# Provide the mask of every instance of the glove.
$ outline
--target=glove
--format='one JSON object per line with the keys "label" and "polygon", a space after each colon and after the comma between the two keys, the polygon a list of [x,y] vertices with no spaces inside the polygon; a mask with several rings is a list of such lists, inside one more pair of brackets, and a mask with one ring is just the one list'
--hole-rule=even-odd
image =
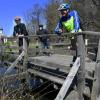
{"label": "glove", "polygon": [[74,29],[74,30],[71,31],[71,33],[74,33],[78,31]]}
{"label": "glove", "polygon": [[71,34],[68,34],[68,36],[70,39],[74,39],[74,35],[76,34],[73,34],[77,31],[73,30],[69,33]]}
{"label": "glove", "polygon": [[59,36],[61,36],[62,32],[61,30],[54,32]]}
{"label": "glove", "polygon": [[74,39],[75,34],[73,33],[78,32],[82,32],[82,30],[81,29],[77,30],[75,30],[75,29],[71,31],[69,35],[68,33],[68,36],[70,39]]}

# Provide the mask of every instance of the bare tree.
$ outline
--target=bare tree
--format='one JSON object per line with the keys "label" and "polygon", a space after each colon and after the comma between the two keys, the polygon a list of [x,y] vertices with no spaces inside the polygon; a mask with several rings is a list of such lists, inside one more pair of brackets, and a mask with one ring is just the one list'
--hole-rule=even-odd
{"label": "bare tree", "polygon": [[50,0],[48,4],[46,5],[45,12],[45,18],[47,22],[47,28],[50,32],[54,31],[54,29],[56,25],[59,18],[59,14],[57,10],[61,1],[57,0]]}
{"label": "bare tree", "polygon": [[79,11],[78,12],[82,23],[83,29],[84,30],[99,31],[100,31],[100,23],[99,25],[100,21],[100,16],[99,12],[100,8],[100,0],[66,0],[64,1],[68,2],[72,1],[71,4],[72,9]]}
{"label": "bare tree", "polygon": [[39,4],[35,4],[32,9],[30,9],[27,13],[25,17],[26,17],[26,21],[28,30],[30,31],[30,33],[34,30],[35,33],[38,29],[38,27],[41,22],[41,17],[43,13],[43,9],[42,6],[41,8]]}

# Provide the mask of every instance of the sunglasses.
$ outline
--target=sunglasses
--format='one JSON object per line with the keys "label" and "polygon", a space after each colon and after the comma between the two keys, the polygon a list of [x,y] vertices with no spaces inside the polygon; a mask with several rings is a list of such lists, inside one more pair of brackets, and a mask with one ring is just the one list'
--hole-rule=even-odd
{"label": "sunglasses", "polygon": [[21,21],[19,20],[15,20],[15,22]]}

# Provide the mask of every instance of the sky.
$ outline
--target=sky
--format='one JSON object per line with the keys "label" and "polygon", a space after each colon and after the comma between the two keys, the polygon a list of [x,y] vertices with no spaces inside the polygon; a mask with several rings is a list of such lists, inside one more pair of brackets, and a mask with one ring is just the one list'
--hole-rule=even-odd
{"label": "sky", "polygon": [[0,27],[3,27],[3,31],[6,36],[11,36],[13,33],[13,28],[15,24],[14,21],[15,16],[21,16],[23,20],[22,20],[24,23],[24,15],[29,9],[33,8],[34,4],[39,3],[40,6],[44,6],[47,2],[49,0],[0,0]]}

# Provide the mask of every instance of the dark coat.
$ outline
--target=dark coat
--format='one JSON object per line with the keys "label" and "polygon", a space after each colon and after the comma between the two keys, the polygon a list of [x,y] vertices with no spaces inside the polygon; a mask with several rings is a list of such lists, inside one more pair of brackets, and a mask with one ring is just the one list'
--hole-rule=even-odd
{"label": "dark coat", "polygon": [[[15,37],[18,32],[18,35],[21,35],[28,36],[28,32],[27,32],[25,24],[21,23],[18,25],[14,26],[13,36]],[[22,46],[23,44],[23,39],[21,38],[19,38],[19,46]],[[27,37],[26,39],[29,44],[29,41]]]}
{"label": "dark coat", "polygon": [[[41,36],[38,36],[38,38],[40,39],[41,42],[46,42],[49,37],[48,37],[49,32],[47,30],[43,29],[42,30],[39,30],[37,31],[37,35],[41,35]],[[45,34],[46,36],[44,36]],[[43,36],[42,36],[43,35]]]}

